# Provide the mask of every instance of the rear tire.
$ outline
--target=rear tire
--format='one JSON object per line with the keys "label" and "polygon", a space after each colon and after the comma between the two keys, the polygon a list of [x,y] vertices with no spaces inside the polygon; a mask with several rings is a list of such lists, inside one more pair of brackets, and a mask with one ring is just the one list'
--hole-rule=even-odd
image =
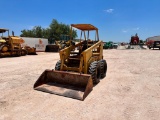
{"label": "rear tire", "polygon": [[58,61],[57,62],[55,66],[55,70],[58,70],[59,72],[61,65],[61,61],[60,60]]}
{"label": "rear tire", "polygon": [[97,61],[95,61],[91,63],[89,67],[89,72],[88,70],[89,74],[91,74],[93,82],[93,84],[95,84],[99,83],[101,74],[100,73],[100,63]]}
{"label": "rear tire", "polygon": [[106,75],[107,69],[107,65],[106,60],[101,59],[99,62],[100,64],[100,78],[103,79]]}

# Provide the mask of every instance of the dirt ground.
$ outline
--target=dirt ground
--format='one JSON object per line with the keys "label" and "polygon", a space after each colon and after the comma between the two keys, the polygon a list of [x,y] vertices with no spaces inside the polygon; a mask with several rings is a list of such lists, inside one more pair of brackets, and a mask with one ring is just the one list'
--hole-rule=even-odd
{"label": "dirt ground", "polygon": [[134,120],[160,120],[160,50],[104,50],[104,59],[107,59],[108,67],[107,76],[101,80],[99,84],[94,87],[93,90],[87,97],[84,101],[80,101],[75,99],[64,97],[56,95],[33,90],[33,86],[36,81],[42,72],[46,69],[53,69],[56,63],[59,59],[59,53],[45,53],[41,52],[36,56],[28,56],[9,58],[1,58],[0,61],[0,120],[67,120]]}

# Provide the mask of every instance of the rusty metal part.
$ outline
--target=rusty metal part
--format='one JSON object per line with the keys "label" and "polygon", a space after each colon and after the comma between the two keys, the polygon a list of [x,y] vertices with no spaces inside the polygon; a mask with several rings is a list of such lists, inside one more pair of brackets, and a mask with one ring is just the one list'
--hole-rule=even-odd
{"label": "rusty metal part", "polygon": [[36,50],[36,48],[28,46],[24,46],[26,47],[24,48],[27,52],[28,55],[37,55]]}
{"label": "rusty metal part", "polygon": [[50,93],[59,95],[76,99],[83,100],[85,99],[87,95],[91,92],[93,87],[93,83],[91,77],[92,76],[87,74],[73,73],[72,71],[72,73],[64,71],[46,70],[41,74],[41,75],[34,85],[34,89],[41,91]]}
{"label": "rusty metal part", "polygon": [[80,30],[97,30],[99,29],[94,26],[90,24],[71,24],[71,26],[76,28]]}

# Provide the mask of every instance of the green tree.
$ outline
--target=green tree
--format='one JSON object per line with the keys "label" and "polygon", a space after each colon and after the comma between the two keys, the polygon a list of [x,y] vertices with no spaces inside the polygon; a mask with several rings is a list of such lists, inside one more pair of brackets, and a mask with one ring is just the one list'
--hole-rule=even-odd
{"label": "green tree", "polygon": [[44,34],[43,36],[44,32],[43,34],[44,29],[40,26],[35,26],[35,28],[34,26],[32,30],[27,30],[25,29],[21,31],[23,33],[19,36],[24,37],[34,37],[43,38]]}
{"label": "green tree", "polygon": [[[54,40],[59,40],[61,35],[63,34],[64,35],[70,35],[71,30],[70,25],[68,25],[61,23],[57,23],[59,22],[55,19],[53,19],[49,27],[50,27],[50,35],[49,33],[50,36],[49,37],[56,39]],[[75,38],[77,37],[77,32],[78,31],[74,30],[72,32],[72,37]]]}
{"label": "green tree", "polygon": [[[21,31],[23,33],[19,36],[24,37],[33,37],[44,38],[48,38],[50,42],[53,42],[55,40],[59,40],[61,35],[69,35],[71,31],[70,25],[65,25],[67,24],[60,23],[55,19],[54,18],[48,28],[43,28],[40,26],[36,26],[32,28],[34,29],[28,30],[25,29]],[[77,37],[77,31],[75,30],[72,31],[72,36],[70,37],[75,38]]]}

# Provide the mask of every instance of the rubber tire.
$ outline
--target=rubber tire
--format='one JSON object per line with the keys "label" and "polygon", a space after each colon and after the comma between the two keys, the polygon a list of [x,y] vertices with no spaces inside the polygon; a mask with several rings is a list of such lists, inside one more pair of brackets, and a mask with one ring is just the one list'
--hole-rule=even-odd
{"label": "rubber tire", "polygon": [[58,61],[57,62],[55,66],[55,70],[58,70],[59,72],[61,65],[61,61],[60,60]]}
{"label": "rubber tire", "polygon": [[97,61],[95,61],[91,63],[89,67],[88,73],[91,74],[93,82],[93,84],[95,84],[99,83],[100,79],[100,74],[101,76],[100,71],[100,63]]}
{"label": "rubber tire", "polygon": [[100,61],[99,59],[100,67],[100,78],[102,79],[106,76],[107,68],[107,64],[106,60],[102,59]]}
{"label": "rubber tire", "polygon": [[9,50],[6,51],[2,51],[3,47],[7,47],[9,49],[9,47],[5,44],[4,44],[0,46],[0,51],[3,52],[7,52]]}

